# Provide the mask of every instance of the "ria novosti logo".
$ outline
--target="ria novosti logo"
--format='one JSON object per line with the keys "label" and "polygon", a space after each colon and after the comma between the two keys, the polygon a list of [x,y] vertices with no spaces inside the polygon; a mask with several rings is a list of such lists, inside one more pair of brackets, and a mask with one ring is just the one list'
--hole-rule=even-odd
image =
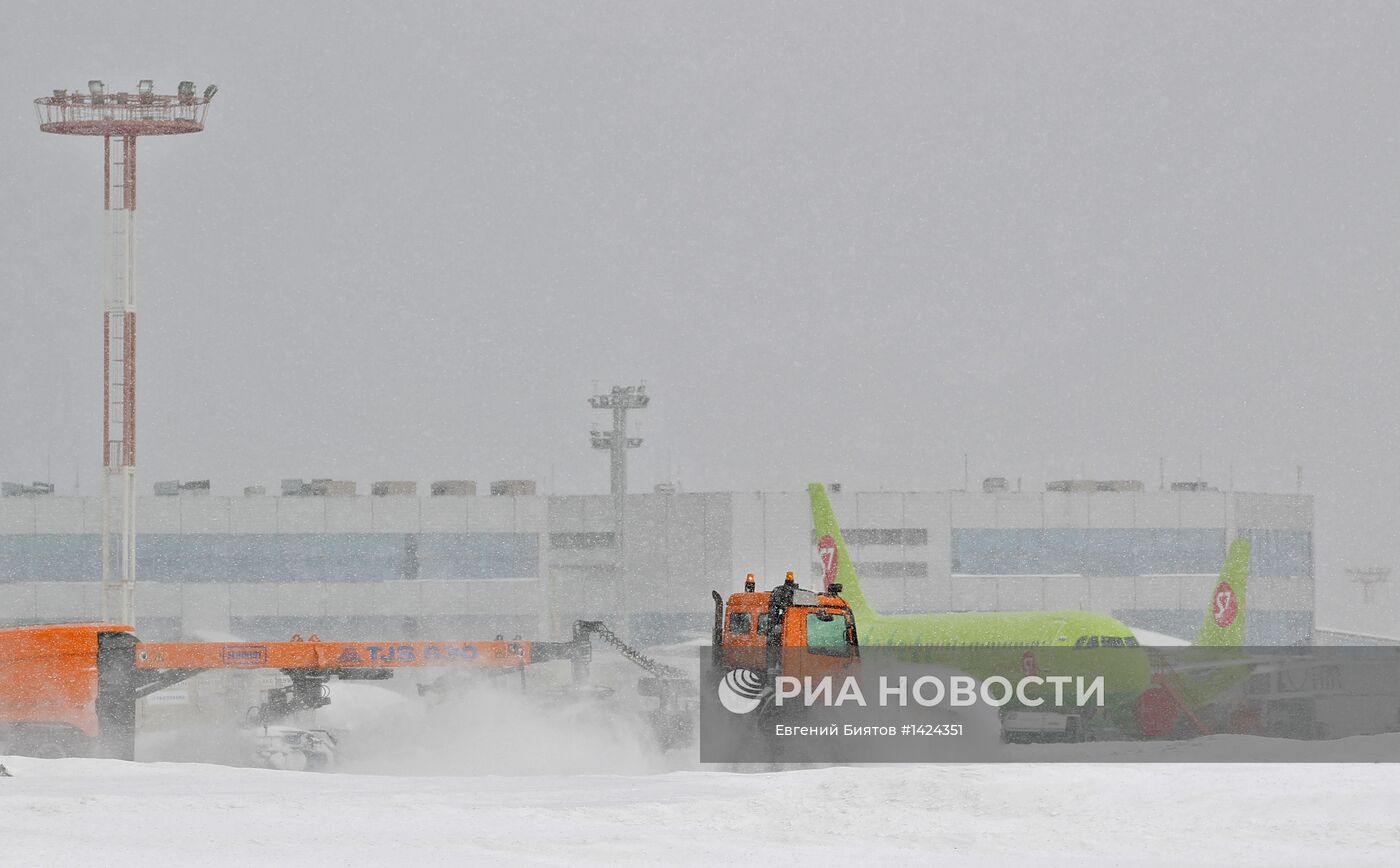
{"label": "ria novosti logo", "polygon": [[732,669],[719,681],[717,692],[721,703],[725,709],[735,714],[747,714],[753,711],[760,705],[766,680],[759,673],[746,669]]}
{"label": "ria novosti logo", "polygon": [[[1000,676],[978,679],[968,675],[954,675],[948,678],[932,675],[913,678],[880,676],[873,699],[878,706],[966,707],[980,704],[996,708],[1011,704],[1029,708],[1042,707],[1050,698],[1045,691],[1053,691],[1052,708],[1063,708],[1069,703],[1068,688],[1074,687],[1073,704],[1078,707],[1105,706],[1105,677],[1100,675],[1087,679],[1083,676],[1041,676],[1028,673],[1016,681]],[[848,705],[867,707],[871,704],[858,678],[848,675],[838,679],[832,676],[802,677],[779,675],[773,683],[772,700],[774,706],[837,707]],[[717,686],[717,693],[723,708],[737,715],[750,714],[765,700],[767,685],[763,675],[748,669],[733,669],[726,673]]]}

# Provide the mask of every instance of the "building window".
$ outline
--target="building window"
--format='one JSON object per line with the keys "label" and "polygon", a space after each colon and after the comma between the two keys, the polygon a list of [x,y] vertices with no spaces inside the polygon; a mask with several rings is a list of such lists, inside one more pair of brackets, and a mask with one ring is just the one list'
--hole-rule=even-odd
{"label": "building window", "polygon": [[590,549],[615,547],[615,532],[576,532],[574,533],[550,533],[549,538],[550,547],[554,549]]}
{"label": "building window", "polygon": [[[920,578],[928,576],[928,563],[924,561],[853,561],[852,566],[859,578],[902,577]],[[811,576],[824,576],[824,567],[815,561],[811,566]]]}
{"label": "building window", "polygon": [[50,535],[0,535],[0,581],[11,582],[50,581],[97,581],[101,571],[100,536],[93,534],[54,534]]}
{"label": "building window", "polygon": [[[842,528],[841,533],[846,543],[851,546],[864,545],[915,546],[928,545],[928,530],[924,528]],[[816,544],[818,540],[814,530],[812,543]]]}
{"label": "building window", "polygon": [[1223,528],[1075,528],[1067,529],[953,529],[951,533],[951,558],[955,575],[1071,575],[1100,576],[1214,574],[1222,568],[1225,550],[1225,536]]}
{"label": "building window", "polygon": [[1250,540],[1250,576],[1271,577],[1313,577],[1312,534],[1306,531],[1271,529],[1240,529],[1237,536]]}
{"label": "building window", "polygon": [[419,577],[425,579],[531,578],[539,575],[538,549],[539,535],[532,533],[485,533],[447,534],[418,534]]}

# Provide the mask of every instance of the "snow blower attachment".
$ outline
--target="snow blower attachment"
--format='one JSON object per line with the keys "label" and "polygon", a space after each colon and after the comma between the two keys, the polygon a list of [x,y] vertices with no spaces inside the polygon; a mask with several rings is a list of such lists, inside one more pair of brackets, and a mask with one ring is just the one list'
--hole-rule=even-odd
{"label": "snow blower attachment", "polygon": [[688,744],[693,737],[695,684],[680,670],[658,663],[626,644],[600,622],[577,621],[571,641],[537,642],[524,640],[377,642],[324,642],[316,636],[284,642],[186,643],[141,643],[128,626],[95,623],[33,626],[0,630],[0,752],[45,757],[88,756],[134,759],[136,700],[207,670],[280,670],[292,679],[289,687],[269,692],[267,701],[249,712],[266,733],[295,712],[329,704],[328,679],[384,679],[403,668],[508,671],[556,660],[570,660],[575,686],[587,683],[592,652],[591,639],[595,635],[648,673],[638,685],[642,695],[657,698],[658,708],[649,715],[660,745],[669,748]]}
{"label": "snow blower attachment", "polygon": [[[625,643],[600,621],[580,621],[574,624],[574,643],[582,648],[591,649],[589,638],[594,636],[615,649],[625,658],[649,674],[638,681],[637,689],[640,696],[655,698],[659,707],[648,713],[648,719],[659,745],[666,750],[684,747],[693,743],[695,732],[697,685],[683,671],[656,661]],[[580,671],[576,660],[575,683],[579,681]],[[582,673],[586,680],[586,667]]]}
{"label": "snow blower attachment", "polygon": [[[611,688],[591,683],[589,668],[592,658],[592,638],[618,651],[619,655],[646,672],[637,682],[637,695],[657,701],[657,707],[647,712],[647,720],[657,743],[664,751],[684,747],[693,743],[698,695],[694,680],[680,669],[659,662],[626,643],[601,621],[578,620],[574,624],[572,641],[564,643],[534,643],[535,663],[547,659],[568,659],[572,665],[572,680],[569,686],[549,691],[553,698],[563,703],[608,699],[615,693]],[[512,674],[514,670],[458,671],[446,672],[431,682],[418,685],[419,696],[442,697],[476,687],[480,675],[495,676]],[[520,667],[519,674],[524,687],[525,669]]]}

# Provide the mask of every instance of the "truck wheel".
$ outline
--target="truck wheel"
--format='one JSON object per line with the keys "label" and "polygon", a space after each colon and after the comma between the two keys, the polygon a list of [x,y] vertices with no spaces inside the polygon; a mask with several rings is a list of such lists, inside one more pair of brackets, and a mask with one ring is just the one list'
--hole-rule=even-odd
{"label": "truck wheel", "polygon": [[1067,722],[1064,741],[1071,743],[1080,743],[1086,741],[1085,732],[1085,727],[1081,718],[1077,716],[1071,716]]}
{"label": "truck wheel", "polygon": [[14,754],[38,758],[52,759],[70,757],[84,756],[87,752],[82,749],[85,740],[66,727],[54,726],[29,726],[17,728],[12,741],[10,749]]}

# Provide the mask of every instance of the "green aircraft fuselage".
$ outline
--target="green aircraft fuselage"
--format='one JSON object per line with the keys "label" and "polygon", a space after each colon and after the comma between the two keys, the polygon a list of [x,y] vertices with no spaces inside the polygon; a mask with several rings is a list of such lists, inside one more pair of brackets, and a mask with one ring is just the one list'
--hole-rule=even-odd
{"label": "green aircraft fuselage", "polygon": [[[839,583],[855,618],[860,644],[866,648],[891,647],[908,649],[908,653],[895,655],[950,666],[980,679],[999,675],[1014,682],[1023,675],[1103,677],[1106,713],[1121,726],[1130,726],[1135,701],[1152,686],[1154,672],[1147,648],[1142,648],[1130,628],[1110,615],[1083,611],[1051,611],[971,612],[882,615],[870,606],[860,585],[833,510],[822,484],[811,484],[809,491],[819,554],[826,584]],[[1231,544],[1218,585],[1196,641],[1196,645],[1239,646],[1243,636],[1243,602],[1249,555],[1249,541],[1240,539]]]}
{"label": "green aircraft fuselage", "polygon": [[[979,679],[1002,675],[1014,683],[1024,675],[1104,678],[1105,712],[1118,721],[1151,684],[1152,670],[1146,654],[1125,625],[1110,616],[1076,611],[1048,612],[1005,612],[898,615],[877,615],[864,606],[864,611],[852,604],[862,647],[905,649],[892,655],[908,662],[935,663],[963,671]],[[1098,648],[1083,648],[1086,638],[1093,638]],[[1121,644],[1116,647],[1102,647],[1104,639]]]}

